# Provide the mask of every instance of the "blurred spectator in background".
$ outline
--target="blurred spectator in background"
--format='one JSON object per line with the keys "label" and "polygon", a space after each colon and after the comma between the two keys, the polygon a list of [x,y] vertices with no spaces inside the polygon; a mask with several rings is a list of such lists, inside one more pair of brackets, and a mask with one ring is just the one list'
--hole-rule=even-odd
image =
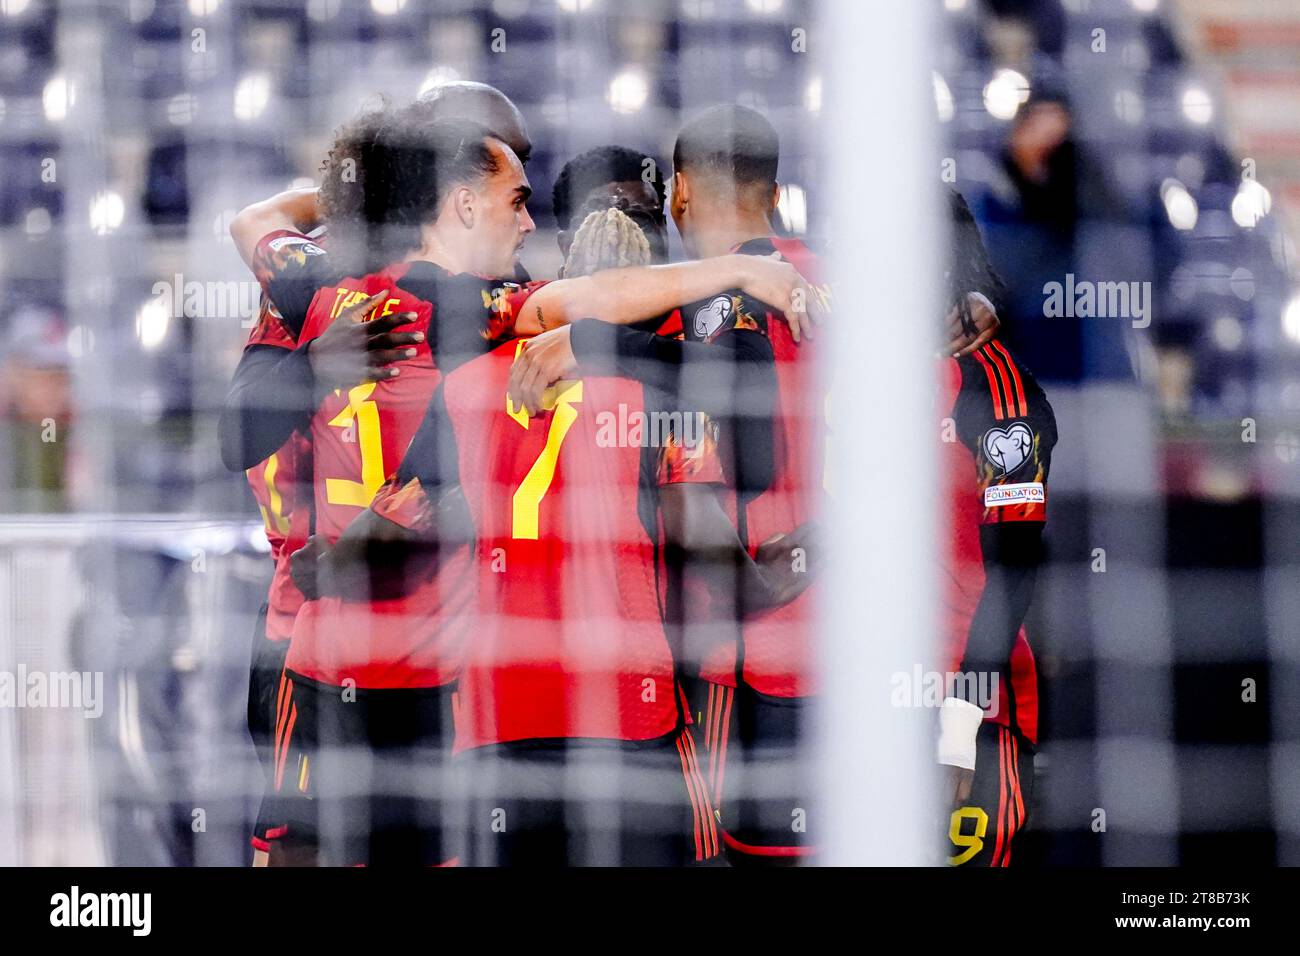
{"label": "blurred spectator in background", "polygon": [[1072,119],[1068,106],[1062,97],[1040,95],[1031,98],[1018,113],[1002,156],[1002,167],[1014,192],[1014,201],[1019,207],[1020,217],[1026,222],[1037,223],[1062,234],[1070,233],[1078,216],[1076,150],[1071,137]]}
{"label": "blurred spectator in background", "polygon": [[992,266],[1006,284],[1005,340],[1037,375],[1051,379],[1077,380],[1081,370],[1074,366],[1079,349],[1063,342],[1078,344],[1078,329],[1069,329],[1070,320],[1053,320],[1051,327],[1043,327],[1043,284],[1061,279],[1075,263],[1075,229],[1079,216],[1078,171],[1079,155],[1071,136],[1072,118],[1066,98],[1037,88],[1013,120],[993,174],[981,193],[969,197],[975,217],[983,226]]}
{"label": "blurred spectator in background", "polygon": [[1060,3],[1046,0],[984,0],[984,5],[993,16],[992,23],[1016,23],[1028,31],[1035,48],[1045,54],[1059,58],[1063,52],[1066,32],[1066,14]]}
{"label": "blurred spectator in background", "polygon": [[3,370],[0,385],[3,402],[3,417],[0,427],[0,491],[5,497],[4,510],[12,512],[55,512],[67,509],[66,471],[69,428],[72,418],[70,367],[66,325],[58,312],[41,305],[21,305],[9,318],[3,340]]}
{"label": "blurred spectator in background", "polygon": [[1008,285],[1004,339],[1042,379],[1075,381],[1083,377],[1082,327],[1077,319],[1057,317],[1044,322],[1044,285],[1062,281],[1067,273],[1078,271],[1077,230],[1082,219],[1121,221],[1126,215],[1123,205],[1105,184],[1105,170],[1078,145],[1073,134],[1073,118],[1068,99],[1050,82],[1039,79],[1009,128],[997,165],[982,194],[970,196],[974,217],[984,225],[992,266]]}
{"label": "blurred spectator in background", "polygon": [[1003,182],[995,182],[988,213],[1041,226],[1065,238],[1072,234],[1079,219],[1123,220],[1130,217],[1123,201],[1108,184],[1108,170],[1076,142],[1072,109],[1066,96],[1051,83],[1040,79],[1012,123],[999,161]]}

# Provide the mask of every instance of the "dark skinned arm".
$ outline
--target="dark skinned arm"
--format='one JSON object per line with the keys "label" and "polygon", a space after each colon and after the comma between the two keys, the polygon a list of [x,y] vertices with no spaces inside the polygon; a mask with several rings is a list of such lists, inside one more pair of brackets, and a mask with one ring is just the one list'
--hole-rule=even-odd
{"label": "dark skinned arm", "polygon": [[430,526],[418,530],[407,527],[368,509],[359,513],[331,548],[316,538],[293,556],[291,567],[294,580],[308,597],[331,595],[353,600],[386,600],[402,596],[435,576],[443,560],[473,539],[473,529],[468,509],[458,485],[443,494],[434,506]]}
{"label": "dark skinned arm", "polygon": [[666,555],[669,561],[681,563],[688,575],[696,577],[714,593],[735,594],[740,612],[745,615],[755,614],[793,601],[812,582],[812,569],[797,571],[789,553],[797,548],[809,549],[813,533],[811,524],[801,527],[775,541],[764,543],[758,562],[747,552],[719,501],[712,485],[685,482],[663,486],[660,490],[660,503],[664,529]]}
{"label": "dark skinned arm", "polygon": [[305,348],[289,350],[273,346],[256,345],[247,348],[241,357],[219,417],[218,434],[223,464],[232,471],[242,471],[255,466],[277,451],[295,431],[305,431],[317,402],[317,392]]}
{"label": "dark skinned arm", "polygon": [[[1042,538],[1044,526],[1041,522],[1011,522],[980,527],[981,547],[985,572],[985,584],[970,627],[961,668],[963,673],[998,673],[1000,681],[1010,680],[1010,660],[1016,637],[1023,623],[1032,599],[1038,568],[1042,559]],[[981,704],[986,702],[970,699],[970,703]]]}

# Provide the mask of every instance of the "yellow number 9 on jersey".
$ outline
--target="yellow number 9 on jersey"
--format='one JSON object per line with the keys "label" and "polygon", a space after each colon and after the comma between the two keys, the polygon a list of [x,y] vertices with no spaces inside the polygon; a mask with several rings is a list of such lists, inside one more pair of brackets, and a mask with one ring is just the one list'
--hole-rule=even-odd
{"label": "yellow number 9 on jersey", "polygon": [[[989,821],[987,814],[983,809],[977,806],[962,806],[951,813],[949,837],[954,846],[964,849],[958,854],[949,858],[948,863],[953,866],[962,865],[978,854],[983,847]],[[962,834],[962,822],[967,819],[973,819],[975,823],[974,832],[970,834]]]}

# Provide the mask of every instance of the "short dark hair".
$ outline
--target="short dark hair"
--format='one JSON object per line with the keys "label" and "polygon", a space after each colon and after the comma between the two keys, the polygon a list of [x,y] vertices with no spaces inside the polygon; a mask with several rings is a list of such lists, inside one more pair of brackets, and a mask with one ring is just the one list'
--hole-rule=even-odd
{"label": "short dark hair", "polygon": [[701,171],[721,175],[741,186],[773,186],[776,182],[779,159],[779,138],[775,129],[763,115],[752,109],[737,105],[725,104],[710,108],[685,124],[679,133],[674,147],[673,162],[675,171]]}
{"label": "short dark hair", "polygon": [[458,185],[477,182],[499,171],[499,164],[490,147],[491,134],[481,125],[464,119],[445,119],[424,125],[408,123],[400,110],[362,151],[363,167],[361,221],[365,234],[354,238],[364,243],[367,272],[384,267],[420,244],[420,226],[433,219],[450,190]]}
{"label": "short dark hair", "polygon": [[571,223],[573,212],[587,193],[596,188],[614,182],[643,180],[648,161],[656,173],[651,181],[661,207],[666,197],[666,188],[658,162],[646,154],[626,147],[606,145],[591,149],[569,160],[561,170],[552,190],[553,208],[557,223],[561,229],[568,229]]}

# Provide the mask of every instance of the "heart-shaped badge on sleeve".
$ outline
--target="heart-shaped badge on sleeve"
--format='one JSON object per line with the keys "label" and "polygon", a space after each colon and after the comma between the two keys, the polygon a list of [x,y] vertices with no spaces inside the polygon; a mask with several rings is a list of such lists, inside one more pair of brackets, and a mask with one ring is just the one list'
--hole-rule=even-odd
{"label": "heart-shaped badge on sleeve", "polygon": [[694,327],[696,335],[706,339],[710,337],[720,329],[730,316],[733,310],[733,304],[730,295],[723,294],[717,296],[704,306],[697,310],[694,319]]}
{"label": "heart-shaped badge on sleeve", "polygon": [[1016,422],[1005,428],[995,427],[986,432],[982,440],[983,447],[986,457],[1006,475],[1015,471],[1029,458],[1033,443],[1033,434],[1024,422]]}

